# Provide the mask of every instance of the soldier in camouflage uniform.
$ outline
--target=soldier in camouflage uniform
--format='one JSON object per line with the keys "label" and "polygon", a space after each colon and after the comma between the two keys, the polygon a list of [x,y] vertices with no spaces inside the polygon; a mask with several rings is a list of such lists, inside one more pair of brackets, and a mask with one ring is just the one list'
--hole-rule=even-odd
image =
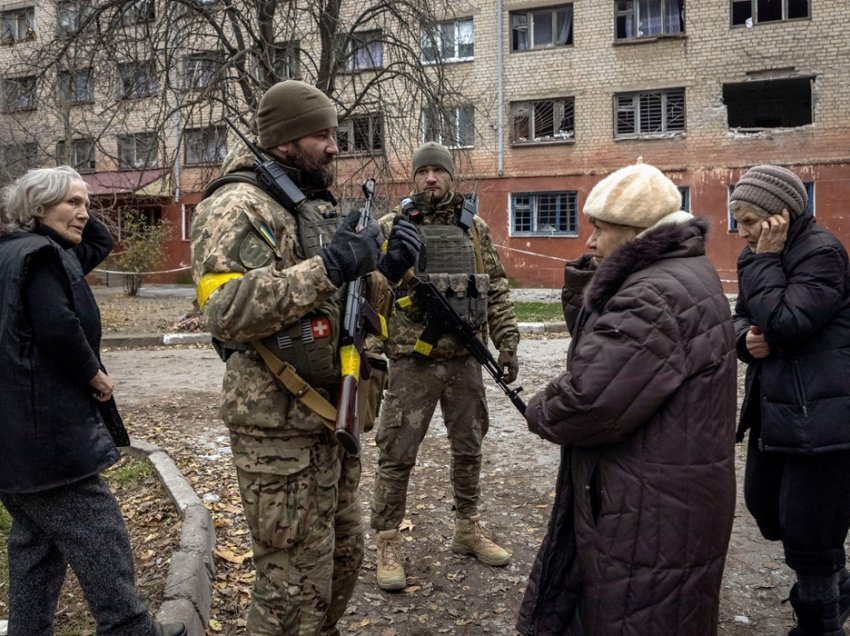
{"label": "soldier in camouflage uniform", "polygon": [[[338,117],[330,100],[320,90],[292,79],[272,86],[261,99],[257,117],[259,145],[274,157],[307,198],[294,210],[286,209],[256,184],[237,177],[237,171],[251,170],[255,159],[244,145],[225,158],[218,189],[207,188],[207,197],[197,206],[191,232],[193,272],[207,325],[227,360],[220,413],[229,430],[245,515],[251,532],[256,576],[246,630],[252,636],[338,634],[336,625],[352,593],[362,560],[363,538],[357,490],[361,469],[359,459],[345,453],[335,440],[332,423],[313,410],[313,403],[289,390],[273,376],[256,349],[258,339],[277,341],[290,325],[300,325],[305,316],[321,316],[309,323],[316,336],[329,328],[338,335],[344,283],[375,269],[384,235],[373,219],[360,234],[354,230],[355,215],[348,216],[315,250],[307,250],[301,232],[334,217],[335,200],[328,190],[332,180],[330,168],[339,150],[334,140]],[[337,379],[314,387],[311,395],[334,401]],[[301,365],[294,370],[307,378],[312,370]],[[403,252],[389,237],[396,257]],[[415,251],[404,257],[411,264]],[[313,365],[330,361],[313,359]]]}
{"label": "soldier in camouflage uniform", "polygon": [[[414,347],[424,329],[422,307],[417,307],[415,302],[408,311],[395,310],[391,315],[385,351],[389,361],[389,384],[384,399],[376,441],[380,454],[371,507],[371,526],[378,532],[377,583],[384,590],[397,590],[406,586],[398,528],[404,517],[409,476],[437,404],[440,403],[451,447],[451,479],[454,490],[456,519],[452,551],[475,556],[486,565],[501,566],[508,562],[510,555],[486,536],[479,522],[478,505],[482,442],[489,425],[481,367],[460,341],[449,335],[442,335],[426,360],[414,355]],[[499,351],[499,364],[505,369],[507,382],[515,381],[518,370],[517,352],[519,333],[507,278],[485,222],[475,215],[471,227],[459,234],[460,243],[473,252],[473,268],[480,274],[489,275],[486,315],[482,317],[478,335],[486,343],[488,332]],[[418,148],[412,159],[415,189],[411,197],[423,232],[432,224],[457,227],[464,197],[452,191],[454,180],[454,166],[451,152],[442,145],[430,142]],[[403,212],[398,207],[379,221],[386,232]],[[440,244],[426,241],[428,260],[433,261]],[[405,296],[404,281],[395,296]],[[391,273],[389,279],[411,280]]]}

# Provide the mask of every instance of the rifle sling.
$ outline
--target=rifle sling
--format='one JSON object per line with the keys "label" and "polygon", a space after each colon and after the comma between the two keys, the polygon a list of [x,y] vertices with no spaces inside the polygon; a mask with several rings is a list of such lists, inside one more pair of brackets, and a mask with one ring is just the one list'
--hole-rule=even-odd
{"label": "rifle sling", "polygon": [[251,342],[262,357],[267,367],[293,395],[296,399],[323,419],[325,426],[335,432],[335,423],[337,415],[337,409],[331,404],[297,373],[292,365],[278,358],[259,339]]}

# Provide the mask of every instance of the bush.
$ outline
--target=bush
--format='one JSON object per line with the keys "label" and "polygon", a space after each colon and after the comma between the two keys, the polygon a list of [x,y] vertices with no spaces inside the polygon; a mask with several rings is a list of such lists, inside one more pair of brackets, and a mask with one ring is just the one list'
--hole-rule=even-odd
{"label": "bush", "polygon": [[171,235],[171,227],[166,221],[158,224],[150,224],[142,214],[134,211],[129,211],[122,220],[122,250],[115,258],[115,265],[123,272],[123,281],[125,292],[130,296],[136,296],[142,284],[144,274],[153,270],[161,264],[165,256],[165,243]]}

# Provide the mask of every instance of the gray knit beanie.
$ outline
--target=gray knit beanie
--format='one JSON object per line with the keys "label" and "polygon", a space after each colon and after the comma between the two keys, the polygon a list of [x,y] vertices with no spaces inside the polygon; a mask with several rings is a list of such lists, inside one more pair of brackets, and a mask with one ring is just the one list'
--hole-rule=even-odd
{"label": "gray knit beanie", "polygon": [[412,156],[412,165],[413,175],[415,176],[419,169],[425,166],[439,166],[446,170],[454,180],[454,169],[453,156],[447,147],[435,142],[426,142],[419,147]]}
{"label": "gray knit beanie", "polygon": [[729,201],[743,201],[759,207],[771,215],[780,215],[783,209],[787,209],[792,217],[803,215],[808,207],[808,195],[804,184],[794,172],[782,167],[770,165],[760,165],[752,168],[744,174],[735,186]]}
{"label": "gray knit beanie", "polygon": [[269,149],[322,130],[338,127],[338,121],[336,109],[330,99],[316,87],[298,80],[286,80],[272,86],[261,98],[257,114],[257,124],[259,144],[262,148]]}

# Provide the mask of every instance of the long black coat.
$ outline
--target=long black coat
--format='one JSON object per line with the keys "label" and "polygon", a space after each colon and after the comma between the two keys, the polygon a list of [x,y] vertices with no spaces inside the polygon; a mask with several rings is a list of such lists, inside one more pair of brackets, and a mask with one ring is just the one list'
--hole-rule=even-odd
{"label": "long black coat", "polygon": [[[760,426],[761,446],[768,451],[811,454],[850,448],[850,271],[847,253],[839,241],[810,216],[792,218],[786,243],[781,253],[754,254],[747,246],[738,259],[739,293],[734,314],[738,357],[747,364],[746,388],[738,434],[740,440],[747,428]],[[745,336],[751,325],[759,327],[768,340],[771,351],[767,358],[755,360],[746,349]]]}
{"label": "long black coat", "polygon": [[[117,461],[119,454],[106,427],[88,381],[98,372],[101,331],[100,314],[92,293],[84,278],[110,251],[112,244],[108,229],[92,218],[87,225],[80,245],[72,246],[42,226],[41,233],[19,231],[0,237],[0,366],[4,372],[0,384],[0,491],[11,493],[37,492],[72,483],[97,473]],[[33,329],[33,320],[25,309],[24,294],[33,270],[40,265],[51,264],[65,291],[64,301],[70,308],[67,317],[73,329],[67,330],[57,323],[55,330],[74,342],[57,342],[56,338],[40,339]],[[59,348],[76,352],[79,359],[60,361]]]}
{"label": "long black coat", "polygon": [[712,635],[716,632],[721,577],[732,524],[735,497],[734,448],[736,365],[730,309],[716,272],[704,254],[706,223],[696,220],[683,225],[663,225],[626,244],[603,261],[586,290],[584,305],[574,329],[567,370],[530,401],[526,414],[530,430],[563,447],[555,501],[548,532],[532,570],[516,629],[525,634],[646,634]]}

